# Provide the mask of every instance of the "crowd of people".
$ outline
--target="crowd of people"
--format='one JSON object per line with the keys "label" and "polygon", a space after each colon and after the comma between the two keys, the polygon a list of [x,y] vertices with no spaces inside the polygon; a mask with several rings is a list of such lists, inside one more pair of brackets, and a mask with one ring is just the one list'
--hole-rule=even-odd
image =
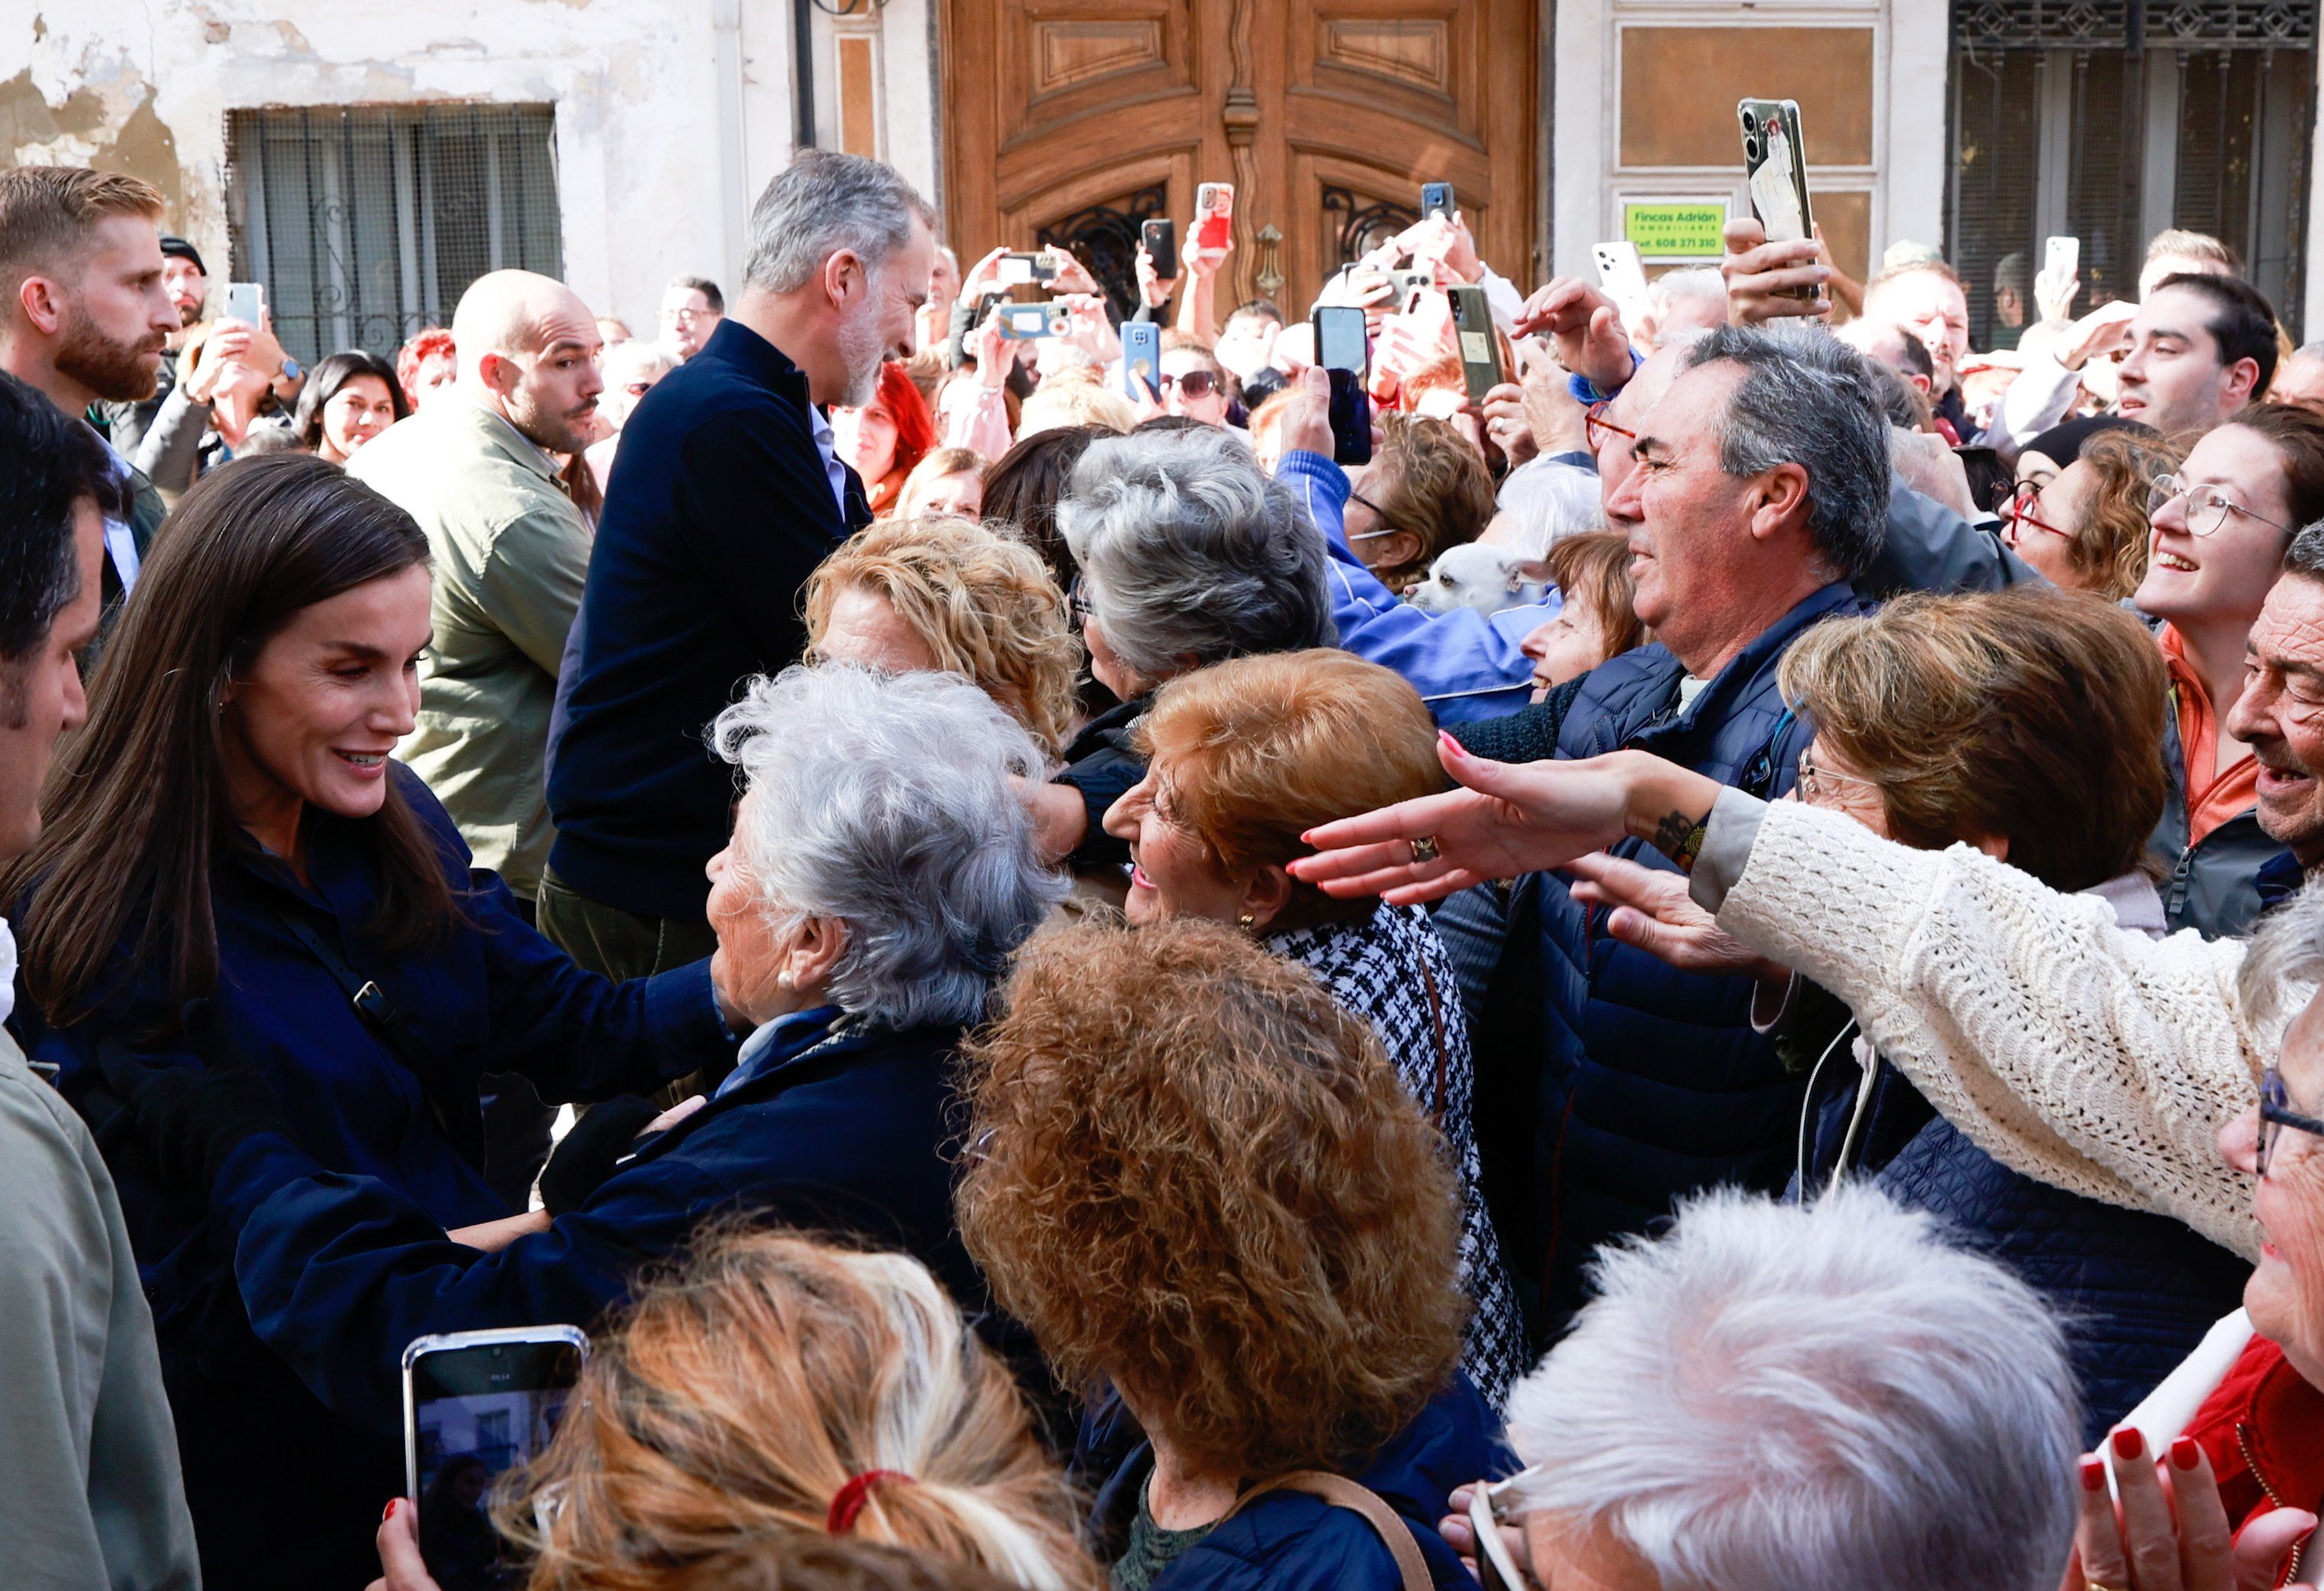
{"label": "crowd of people", "polygon": [[[1526,293],[1481,259],[1459,214],[1430,216],[1334,273],[1317,304],[1365,318],[1372,460],[1346,467],[1310,321],[1222,296],[1232,253],[1189,227],[1176,277],[1141,248],[1128,304],[1059,250],[1023,285],[1000,248],[963,270],[927,202],[878,162],[807,151],[755,203],[737,292],[681,274],[642,338],[547,276],[495,270],[398,350],[291,358],[269,323],[209,314],[207,269],[142,181],[56,166],[0,172],[0,1317],[16,1353],[0,1412],[0,1527],[14,1586],[560,1591],[1228,1591],[1240,1587],[2268,1591],[2314,1572],[2324,1495],[2324,349],[2297,349],[2223,244],[2165,231],[2133,301],[2072,312],[2080,283],[2041,276],[2007,356],[1973,354],[1963,285],[1934,250],[1902,244],[1859,285],[1821,249],[1731,224],[1720,267],[1667,273],[1636,304],[1566,277]],[[438,1334],[561,1324],[595,1345],[546,1450],[407,1494],[404,1351]],[[1471,396],[1449,292],[1481,288],[1505,383]],[[1122,352],[1130,323],[1162,325],[1152,379]]]}

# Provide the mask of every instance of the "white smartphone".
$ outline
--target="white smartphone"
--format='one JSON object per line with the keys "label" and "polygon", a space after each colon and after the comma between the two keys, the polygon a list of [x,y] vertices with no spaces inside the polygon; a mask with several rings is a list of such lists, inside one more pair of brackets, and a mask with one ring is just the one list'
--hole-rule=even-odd
{"label": "white smartphone", "polygon": [[1602,289],[1620,306],[1645,302],[1648,287],[1637,245],[1627,239],[1594,244],[1592,252]]}
{"label": "white smartphone", "polygon": [[227,286],[222,312],[224,317],[244,322],[253,327],[261,326],[263,312],[264,298],[263,285],[253,282],[230,282]]}
{"label": "white smartphone", "polygon": [[[585,1334],[569,1325],[547,1325],[429,1336],[412,1341],[402,1356],[407,1494],[418,1508],[421,1541],[438,1543],[428,1568],[443,1584],[516,1584],[485,1512],[485,1494],[497,1475],[538,1456],[547,1446],[576,1386],[589,1347]],[[438,1561],[447,1553],[464,1554],[461,1561]]]}
{"label": "white smartphone", "polygon": [[2080,240],[2078,236],[2052,236],[2046,238],[2044,253],[2044,269],[2060,280],[2072,280],[2079,273]]}

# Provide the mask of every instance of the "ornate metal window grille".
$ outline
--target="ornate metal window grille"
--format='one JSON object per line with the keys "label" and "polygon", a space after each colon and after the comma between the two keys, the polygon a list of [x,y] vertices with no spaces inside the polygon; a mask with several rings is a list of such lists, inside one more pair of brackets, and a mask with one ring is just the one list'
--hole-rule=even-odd
{"label": "ornate metal window grille", "polygon": [[2314,0],[1953,0],[1953,37],[1958,47],[1969,50],[2038,50],[2114,45],[2130,49],[2191,44],[2208,49],[2302,49],[2315,43],[2318,9]]}
{"label": "ornate metal window grille", "polygon": [[477,276],[511,266],[562,276],[553,106],[478,105],[271,108],[228,113],[227,202],[233,277],[264,283],[276,333],[291,355],[309,363],[334,350],[359,347],[387,355],[423,326],[447,324],[460,296]]}
{"label": "ornate metal window grille", "polygon": [[1333,269],[1351,263],[1417,222],[1418,211],[1407,206],[1385,199],[1365,203],[1351,190],[1326,183],[1321,190],[1321,203],[1328,231],[1326,256]]}
{"label": "ornate metal window grille", "polygon": [[1135,267],[1142,222],[1167,214],[1167,190],[1159,184],[1139,190],[1114,205],[1096,204],[1036,231],[1037,247],[1062,247],[1078,258],[1089,270],[1119,313],[1126,317],[1136,310],[1139,301]]}
{"label": "ornate metal window grille", "polygon": [[2319,0],[1954,0],[1949,255],[1964,279],[1977,347],[2011,346],[2015,335],[2001,323],[1998,280],[2013,277],[2026,298],[2049,234],[2081,238],[2081,313],[2109,299],[2135,296],[2147,237],[2169,226],[2218,235],[2243,255],[2248,274],[2296,333],[2300,328],[2309,145],[2313,121]]}

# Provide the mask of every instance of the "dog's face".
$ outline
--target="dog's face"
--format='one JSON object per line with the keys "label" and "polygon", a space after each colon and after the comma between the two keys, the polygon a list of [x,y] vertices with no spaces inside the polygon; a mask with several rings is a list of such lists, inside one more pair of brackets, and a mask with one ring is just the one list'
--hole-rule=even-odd
{"label": "dog's face", "polygon": [[1407,601],[1423,611],[1440,615],[1465,606],[1488,615],[1506,609],[1541,601],[1545,587],[1520,575],[1518,555],[1504,548],[1471,543],[1448,549],[1434,562],[1429,578],[1407,593]]}

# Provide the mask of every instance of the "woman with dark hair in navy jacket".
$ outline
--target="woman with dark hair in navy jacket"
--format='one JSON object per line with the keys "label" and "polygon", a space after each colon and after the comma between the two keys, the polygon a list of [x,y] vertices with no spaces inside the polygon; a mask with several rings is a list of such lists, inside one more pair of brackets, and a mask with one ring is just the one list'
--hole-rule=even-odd
{"label": "woman with dark hair in navy jacket", "polygon": [[403,511],[321,460],[294,455],[230,464],[193,488],[159,539],[96,674],[88,725],[60,757],[44,797],[48,833],[4,883],[23,951],[16,1031],[94,1127],[115,1175],[156,1325],[207,1579],[221,1586],[361,1586],[380,1498],[401,1485],[400,1442],[336,1418],[254,1337],[214,1239],[239,1230],[220,1207],[165,1181],[129,1136],[109,1075],[133,1052],[146,1068],[198,1066],[204,1035],[226,1035],[275,1090],[297,1142],[331,1173],[380,1179],[443,1232],[511,1216],[484,1179],[477,1081],[484,1072],[521,1072],[549,1098],[586,1100],[657,1087],[733,1053],[707,962],[621,987],[582,971],[533,931],[494,875],[469,872],[467,851],[435,799],[389,754],[413,721],[417,659],[430,637],[428,542]]}

